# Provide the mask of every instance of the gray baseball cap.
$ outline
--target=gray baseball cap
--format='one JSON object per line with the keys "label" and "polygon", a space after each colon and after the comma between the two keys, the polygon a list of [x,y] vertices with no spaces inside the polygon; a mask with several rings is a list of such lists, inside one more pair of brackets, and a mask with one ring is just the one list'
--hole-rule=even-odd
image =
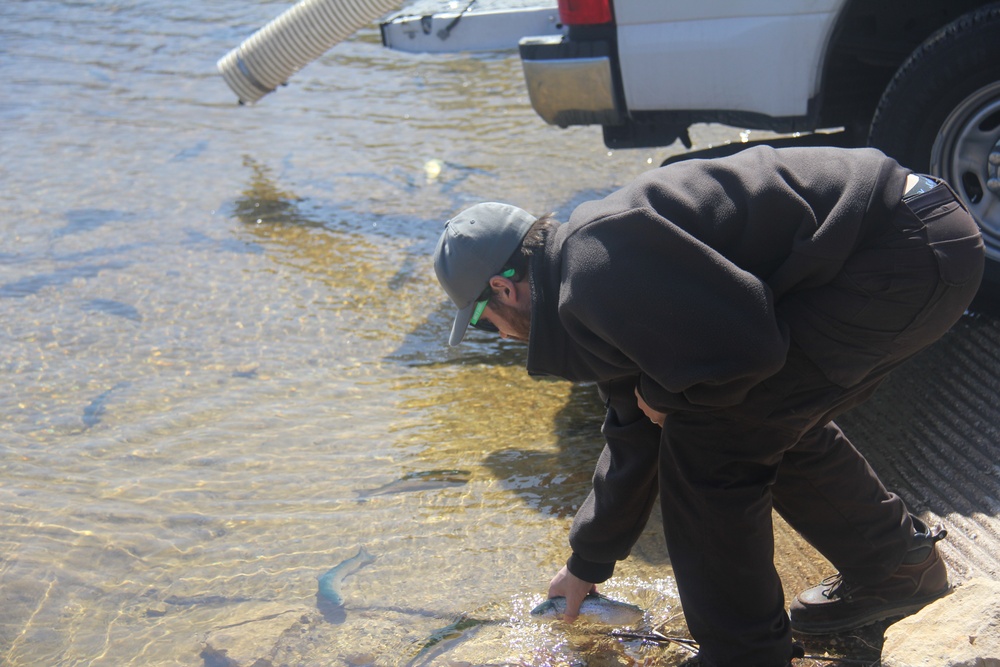
{"label": "gray baseball cap", "polygon": [[459,309],[455,317],[449,340],[451,346],[459,344],[465,335],[480,295],[488,286],[490,277],[500,274],[506,262],[518,247],[537,217],[515,206],[493,202],[473,205],[447,222],[434,254],[434,266],[437,277],[444,290]]}

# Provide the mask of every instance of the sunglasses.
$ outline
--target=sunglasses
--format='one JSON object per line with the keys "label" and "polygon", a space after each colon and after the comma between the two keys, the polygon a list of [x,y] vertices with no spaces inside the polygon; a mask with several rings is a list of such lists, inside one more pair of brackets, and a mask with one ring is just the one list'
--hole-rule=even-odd
{"label": "sunglasses", "polygon": [[[496,333],[498,332],[498,328],[487,320],[479,321],[492,295],[492,288],[488,285],[477,301],[469,325],[479,330]],[[509,279],[515,275],[515,270],[512,268],[504,271],[499,275]]]}

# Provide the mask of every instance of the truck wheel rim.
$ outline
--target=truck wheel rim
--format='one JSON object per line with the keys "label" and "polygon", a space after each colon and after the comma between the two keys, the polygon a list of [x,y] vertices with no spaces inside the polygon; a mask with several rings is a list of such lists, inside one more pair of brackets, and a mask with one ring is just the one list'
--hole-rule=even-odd
{"label": "truck wheel rim", "polygon": [[944,122],[932,147],[930,163],[930,172],[948,181],[956,190],[982,229],[988,256],[1000,262],[1000,148],[1000,82],[995,82],[978,90],[957,105]]}

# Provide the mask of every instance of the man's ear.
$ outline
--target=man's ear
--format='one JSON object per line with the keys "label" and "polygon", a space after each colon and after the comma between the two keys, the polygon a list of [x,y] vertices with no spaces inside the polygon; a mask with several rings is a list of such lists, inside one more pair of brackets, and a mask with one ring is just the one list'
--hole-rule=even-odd
{"label": "man's ear", "polygon": [[508,305],[512,305],[518,302],[518,293],[514,282],[508,278],[499,275],[495,275],[489,281],[490,287],[497,296],[501,303]]}

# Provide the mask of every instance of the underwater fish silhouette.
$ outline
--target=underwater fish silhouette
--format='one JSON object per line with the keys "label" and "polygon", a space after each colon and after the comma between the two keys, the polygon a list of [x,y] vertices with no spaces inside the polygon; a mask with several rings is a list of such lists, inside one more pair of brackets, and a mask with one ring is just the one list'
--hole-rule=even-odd
{"label": "underwater fish silhouette", "polygon": [[472,473],[462,470],[429,470],[408,473],[401,478],[379,487],[356,492],[359,498],[365,498],[380,495],[446,488],[466,484],[469,480]]}

